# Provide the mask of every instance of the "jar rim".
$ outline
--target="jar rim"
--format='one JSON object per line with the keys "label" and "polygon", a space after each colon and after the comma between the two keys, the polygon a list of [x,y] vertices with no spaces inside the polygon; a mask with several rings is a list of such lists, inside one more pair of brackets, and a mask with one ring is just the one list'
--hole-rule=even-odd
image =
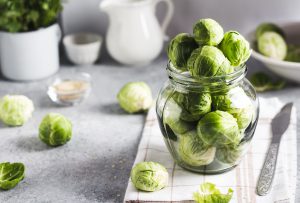
{"label": "jar rim", "polygon": [[167,70],[168,74],[170,78],[182,84],[192,84],[197,85],[195,84],[202,85],[216,83],[225,83],[229,84],[238,82],[239,81],[244,78],[247,72],[247,67],[245,63],[237,67],[235,67],[235,71],[229,74],[224,75],[220,76],[205,77],[197,78],[192,77],[190,73],[188,71],[186,72],[181,72],[177,70],[170,60],[168,61]]}

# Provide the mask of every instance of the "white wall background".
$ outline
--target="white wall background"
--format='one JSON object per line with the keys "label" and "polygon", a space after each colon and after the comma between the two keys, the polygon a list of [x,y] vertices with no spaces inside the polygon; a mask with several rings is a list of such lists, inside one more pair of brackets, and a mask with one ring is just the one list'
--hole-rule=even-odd
{"label": "white wall background", "polygon": [[[263,21],[272,21],[274,22],[290,20],[300,20],[300,0],[173,0],[175,5],[175,13],[168,31],[168,33],[172,36],[179,32],[191,32],[192,25],[198,18],[209,17],[215,19],[223,26],[225,30],[231,29],[235,29],[245,34],[259,23]],[[107,15],[99,10],[99,4],[102,0],[69,0],[65,5],[63,13],[63,23],[66,34],[67,33],[83,31],[90,31],[105,34],[108,23]],[[161,19],[164,13],[164,6],[160,5],[158,9],[159,18]]]}

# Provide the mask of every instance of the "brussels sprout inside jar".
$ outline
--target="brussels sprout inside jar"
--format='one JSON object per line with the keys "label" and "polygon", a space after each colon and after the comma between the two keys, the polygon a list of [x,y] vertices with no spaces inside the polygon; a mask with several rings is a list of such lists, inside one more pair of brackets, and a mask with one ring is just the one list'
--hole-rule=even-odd
{"label": "brussels sprout inside jar", "polygon": [[189,71],[181,72],[169,61],[167,68],[169,79],[161,90],[157,100],[156,111],[160,127],[166,146],[177,164],[186,169],[192,171],[207,174],[215,174],[227,171],[235,167],[246,153],[254,134],[258,119],[259,111],[259,105],[255,90],[251,84],[245,77],[247,72],[247,68],[245,64],[233,68],[228,74],[197,78],[192,76]]}

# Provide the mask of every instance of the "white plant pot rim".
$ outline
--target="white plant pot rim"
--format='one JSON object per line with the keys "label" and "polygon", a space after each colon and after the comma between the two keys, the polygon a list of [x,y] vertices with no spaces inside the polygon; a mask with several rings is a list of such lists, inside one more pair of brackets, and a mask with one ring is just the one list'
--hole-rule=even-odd
{"label": "white plant pot rim", "polygon": [[36,30],[34,30],[23,32],[15,32],[1,31],[0,29],[0,33],[5,34],[14,35],[18,36],[21,35],[27,35],[40,32],[44,32],[53,27],[58,26],[59,26],[57,22],[55,23],[54,23],[46,27],[41,27]]}

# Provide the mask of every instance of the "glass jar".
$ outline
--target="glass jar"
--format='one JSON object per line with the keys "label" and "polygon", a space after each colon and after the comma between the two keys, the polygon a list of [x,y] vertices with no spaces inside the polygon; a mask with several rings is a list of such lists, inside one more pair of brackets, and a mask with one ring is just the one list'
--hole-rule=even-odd
{"label": "glass jar", "polygon": [[156,110],[162,134],[167,147],[177,164],[186,169],[191,171],[208,174],[215,174],[224,172],[231,169],[237,165],[245,154],[254,134],[258,119],[259,111],[259,105],[255,90],[248,80],[245,77],[247,70],[246,65],[239,66],[234,73],[224,76],[207,77],[200,79],[193,79],[188,72],[179,73],[169,61],[167,69],[169,79],[161,90],[157,101]]}

